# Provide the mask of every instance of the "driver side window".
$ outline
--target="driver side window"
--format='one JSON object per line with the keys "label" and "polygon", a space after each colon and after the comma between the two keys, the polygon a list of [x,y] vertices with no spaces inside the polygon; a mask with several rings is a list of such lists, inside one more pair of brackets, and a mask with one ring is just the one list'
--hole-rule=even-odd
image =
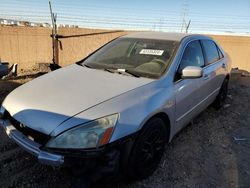
{"label": "driver side window", "polygon": [[183,69],[188,66],[194,66],[201,67],[205,66],[205,63],[201,46],[199,41],[197,40],[195,41],[193,41],[188,44],[183,54],[178,70],[178,75],[181,76],[182,72]]}

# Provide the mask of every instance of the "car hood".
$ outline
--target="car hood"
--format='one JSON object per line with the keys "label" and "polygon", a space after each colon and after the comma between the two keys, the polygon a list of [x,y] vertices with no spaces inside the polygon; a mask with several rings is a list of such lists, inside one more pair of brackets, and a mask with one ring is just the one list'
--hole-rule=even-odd
{"label": "car hood", "polygon": [[60,69],[40,77],[21,86],[10,93],[4,101],[3,106],[10,114],[12,116],[26,126],[46,134],[50,134],[56,127],[73,116],[103,102],[111,99],[117,96],[153,81],[153,80],[145,78],[139,78],[111,73],[100,70],[92,69],[75,64],[70,66]]}

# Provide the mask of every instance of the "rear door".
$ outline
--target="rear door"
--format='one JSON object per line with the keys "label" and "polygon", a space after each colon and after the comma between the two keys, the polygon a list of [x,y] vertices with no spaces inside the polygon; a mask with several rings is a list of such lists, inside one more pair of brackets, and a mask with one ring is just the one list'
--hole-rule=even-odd
{"label": "rear door", "polygon": [[199,39],[191,42],[186,46],[181,61],[176,74],[175,85],[176,107],[176,125],[177,131],[181,129],[184,126],[196,115],[201,111],[197,110],[201,99],[200,94],[200,88],[203,80],[202,76],[201,78],[189,79],[182,79],[181,76],[182,71],[185,67],[190,66],[204,67],[205,66],[205,62]]}
{"label": "rear door", "polygon": [[224,60],[223,55],[219,50],[217,46],[214,41],[205,39],[207,40],[201,40],[201,42],[205,58],[205,66],[203,69],[203,83],[201,89],[201,93],[200,94],[203,102],[201,103],[205,106],[209,105],[215,98],[217,95],[219,91],[221,85],[225,76],[226,66]]}

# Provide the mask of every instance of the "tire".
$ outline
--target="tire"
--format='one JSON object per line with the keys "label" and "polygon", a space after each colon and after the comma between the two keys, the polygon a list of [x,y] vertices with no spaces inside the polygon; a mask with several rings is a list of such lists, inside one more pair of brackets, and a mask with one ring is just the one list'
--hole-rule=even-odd
{"label": "tire", "polygon": [[138,136],[135,142],[130,155],[129,160],[127,172],[128,177],[131,179],[137,180],[145,178],[149,176],[156,170],[164,152],[165,147],[167,139],[167,129],[165,124],[161,118],[155,117],[148,121],[143,128],[141,132]]}
{"label": "tire", "polygon": [[224,104],[227,97],[228,91],[228,86],[229,80],[227,77],[223,82],[218,95],[217,96],[213,104],[216,109],[220,109],[223,105]]}

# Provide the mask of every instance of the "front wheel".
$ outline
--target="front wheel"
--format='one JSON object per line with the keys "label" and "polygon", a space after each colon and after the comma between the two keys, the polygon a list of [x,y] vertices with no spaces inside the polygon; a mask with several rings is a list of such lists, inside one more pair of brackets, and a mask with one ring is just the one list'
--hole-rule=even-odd
{"label": "front wheel", "polygon": [[221,87],[219,93],[214,102],[214,107],[217,109],[221,108],[223,105],[227,97],[228,91],[228,85],[229,81],[227,77],[223,82]]}
{"label": "front wheel", "polygon": [[167,131],[166,126],[162,119],[155,117],[148,121],[143,128],[141,132],[136,140],[134,145],[129,159],[128,170],[128,176],[133,179],[142,179],[147,177],[153,173],[156,169],[157,168],[162,156],[163,155],[167,137]]}

